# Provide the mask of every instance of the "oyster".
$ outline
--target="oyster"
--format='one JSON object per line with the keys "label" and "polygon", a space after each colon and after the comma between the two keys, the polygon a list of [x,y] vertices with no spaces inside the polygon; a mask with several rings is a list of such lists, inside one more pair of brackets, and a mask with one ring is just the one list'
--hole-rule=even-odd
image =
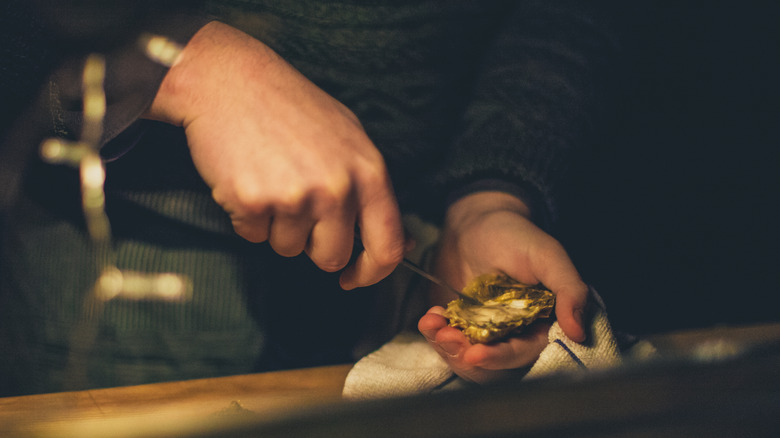
{"label": "oyster", "polygon": [[464,294],[473,298],[481,304],[471,303],[461,298],[450,302],[444,314],[449,320],[449,325],[460,329],[472,343],[486,343],[497,340],[528,325],[539,318],[549,317],[554,306],[555,296],[548,290],[540,286],[529,286],[519,282],[504,274],[484,274],[477,277],[462,290]]}

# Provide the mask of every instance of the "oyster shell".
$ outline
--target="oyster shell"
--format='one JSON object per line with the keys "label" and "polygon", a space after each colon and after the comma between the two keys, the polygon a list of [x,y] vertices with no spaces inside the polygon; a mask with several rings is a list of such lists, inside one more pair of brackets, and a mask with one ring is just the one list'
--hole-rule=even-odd
{"label": "oyster shell", "polygon": [[449,325],[460,329],[472,343],[486,343],[497,340],[528,325],[537,319],[550,316],[556,297],[548,290],[540,286],[530,286],[519,282],[504,274],[484,274],[477,277],[462,290],[464,294],[477,300],[480,304],[470,303],[463,299],[457,299],[449,303],[444,315],[449,321]]}

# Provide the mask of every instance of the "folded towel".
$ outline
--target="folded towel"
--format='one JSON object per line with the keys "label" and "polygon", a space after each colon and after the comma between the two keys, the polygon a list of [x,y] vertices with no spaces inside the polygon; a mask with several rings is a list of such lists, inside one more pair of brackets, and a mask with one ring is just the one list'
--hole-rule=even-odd
{"label": "folded towel", "polygon": [[589,334],[585,343],[580,344],[571,340],[565,335],[557,322],[552,325],[548,333],[548,345],[524,378],[529,379],[545,376],[557,373],[567,373],[607,368],[621,364],[621,358],[617,343],[606,315],[602,308],[596,307],[591,321]]}
{"label": "folded towel", "polygon": [[431,391],[453,376],[447,364],[419,333],[403,332],[377,350],[358,361],[347,375],[343,392],[343,397],[351,399],[363,399],[399,396]]}
{"label": "folded towel", "polygon": [[[419,333],[403,332],[378,349],[359,360],[348,374],[343,391],[344,398],[355,400],[389,397],[431,392],[440,387],[455,376],[446,363]],[[587,343],[579,344],[566,337],[556,322],[552,324],[548,334],[549,343],[523,379],[531,379],[558,373],[571,373],[616,366],[621,363],[620,351],[600,299],[593,290],[593,304]]]}

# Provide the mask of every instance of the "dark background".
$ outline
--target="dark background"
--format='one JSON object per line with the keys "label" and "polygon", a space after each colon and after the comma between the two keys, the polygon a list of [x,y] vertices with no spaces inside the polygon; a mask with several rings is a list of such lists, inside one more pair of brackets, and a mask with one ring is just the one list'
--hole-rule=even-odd
{"label": "dark background", "polygon": [[780,182],[777,151],[780,141],[780,9],[769,2],[641,2],[618,3],[625,58],[617,67],[618,114],[591,160],[579,162],[561,214],[563,221],[559,234],[585,278],[604,297],[613,326],[637,334],[686,328],[780,320],[778,277],[778,189]]}

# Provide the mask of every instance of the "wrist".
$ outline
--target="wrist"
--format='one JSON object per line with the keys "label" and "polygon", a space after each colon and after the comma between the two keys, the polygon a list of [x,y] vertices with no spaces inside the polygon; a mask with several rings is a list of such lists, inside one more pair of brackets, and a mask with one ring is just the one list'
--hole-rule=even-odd
{"label": "wrist", "polygon": [[197,80],[194,76],[199,72],[191,68],[194,58],[201,56],[200,42],[211,23],[207,23],[192,36],[174,63],[170,66],[161,83],[150,106],[141,117],[168,123],[178,126],[184,125],[185,115],[192,104],[190,95],[192,87]]}
{"label": "wrist", "polygon": [[446,208],[467,195],[484,192],[502,192],[513,196],[521,201],[530,214],[525,216],[542,228],[549,228],[551,219],[551,212],[547,203],[542,195],[538,190],[526,183],[508,180],[501,178],[481,178],[465,184],[449,192],[446,199]]}
{"label": "wrist", "polygon": [[462,197],[450,205],[445,214],[445,225],[452,226],[456,226],[466,223],[490,213],[503,212],[508,212],[520,215],[530,220],[532,212],[529,206],[519,197],[500,191],[482,191],[469,194]]}
{"label": "wrist", "polygon": [[162,82],[152,103],[145,113],[143,117],[185,127],[193,120],[205,112],[219,110],[220,101],[213,96],[220,96],[235,77],[244,77],[259,74],[268,63],[278,57],[270,48],[246,34],[219,21],[211,21],[197,31],[185,46],[177,60],[169,69]]}

